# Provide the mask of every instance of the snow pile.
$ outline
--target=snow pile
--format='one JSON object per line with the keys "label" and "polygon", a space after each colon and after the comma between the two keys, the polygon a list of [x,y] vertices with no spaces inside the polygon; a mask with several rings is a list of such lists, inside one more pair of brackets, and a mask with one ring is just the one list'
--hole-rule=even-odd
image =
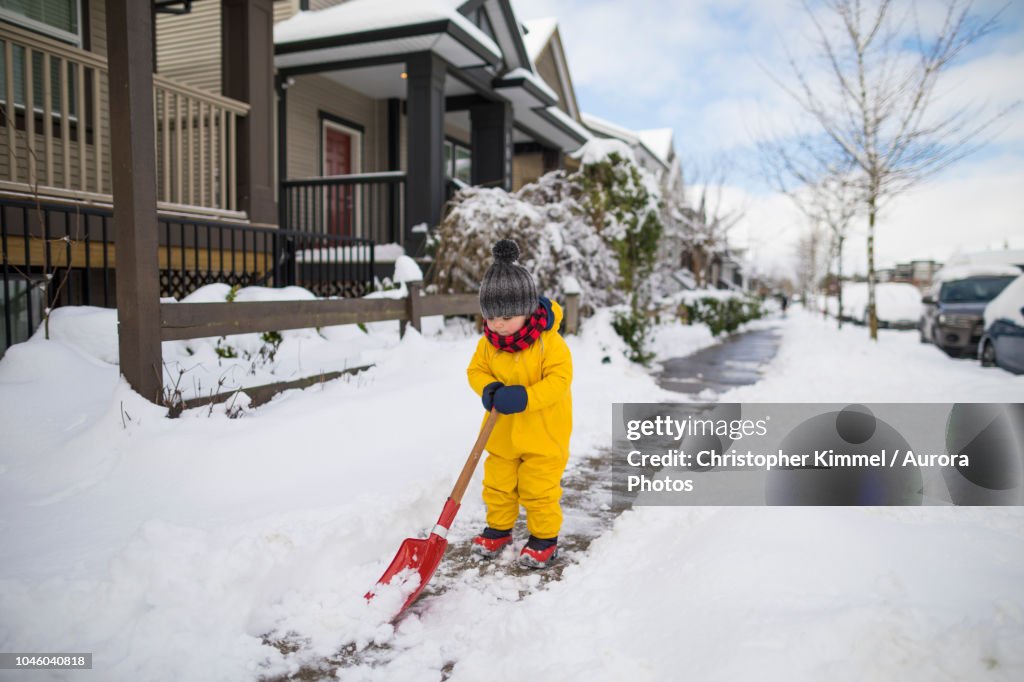
{"label": "snow pile", "polygon": [[[887,282],[875,284],[876,317],[881,321],[892,322],[915,322],[920,319],[922,312],[922,294],[918,288],[908,283]],[[868,301],[868,288],[866,282],[845,282],[843,286],[843,299],[844,317],[861,321],[865,318]],[[833,315],[836,307],[835,298],[829,298],[826,303],[828,311]]]}
{"label": "snow pile", "polygon": [[869,342],[866,328],[846,325],[840,331],[833,320],[825,320],[819,315],[791,307],[779,353],[767,369],[767,376],[755,385],[739,387],[717,397],[722,402],[931,402],[938,400],[965,402],[1020,402],[1024,394],[1024,376],[1014,376],[1002,370],[982,368],[976,360],[953,360],[933,346],[920,344],[916,334],[881,329],[878,343]]}
{"label": "snow pile", "polygon": [[[118,364],[119,353],[117,331],[117,310],[113,309],[85,306],[66,306],[53,309],[50,314],[49,325],[50,339],[75,347],[84,354],[101,362],[112,364]],[[34,334],[42,339],[46,335],[45,326],[41,325]]]}
{"label": "snow pile", "polygon": [[[1012,679],[1024,670],[1024,640],[1019,583],[1024,547],[1020,510],[816,508],[733,509],[651,507],[623,513],[610,533],[591,544],[589,561],[567,568],[561,581],[523,601],[496,601],[482,615],[468,607],[486,604],[458,591],[472,620],[444,629],[449,613],[429,613],[413,633],[398,632],[394,644],[406,653],[372,678],[395,679],[411,657],[423,657],[439,647],[460,652],[451,681],[547,679],[588,680],[764,680],[775,681],[949,679]],[[510,655],[495,659],[495,645]]]}
{"label": "snow pile", "polygon": [[1012,282],[997,296],[988,304],[984,312],[984,323],[987,330],[997,319],[1004,319],[1024,328],[1024,275],[1020,275]]}
{"label": "snow pile", "polygon": [[[36,674],[41,679],[197,681],[289,676],[329,658],[346,664],[338,677],[355,680],[591,680],[738,679],[793,680],[1019,679],[1024,673],[1024,607],[1020,587],[1024,562],[1024,511],[998,508],[641,508],[625,512],[560,579],[541,587],[538,573],[467,572],[449,578],[445,594],[430,596],[393,626],[387,619],[413,583],[393,585],[368,603],[363,599],[405,538],[430,530],[476,436],[482,414],[478,397],[467,387],[465,369],[480,336],[454,320],[433,335],[336,328],[340,341],[325,333],[325,348],[342,355],[362,337],[362,354],[376,366],[364,374],[285,394],[238,420],[193,409],[175,421],[128,389],[112,363],[97,360],[74,341],[91,335],[71,328],[63,341],[35,338],[10,348],[0,366],[0,651],[92,651],[94,670]],[[784,322],[782,349],[761,383],[725,394],[725,400],[786,401],[1014,400],[1024,394],[1024,378],[954,360],[903,335],[882,332],[880,344],[869,344],[863,329],[843,329],[796,310]],[[567,341],[574,357],[574,428],[569,472],[611,443],[612,402],[655,402],[683,397],[659,389],[645,370],[624,360],[625,345],[610,327],[610,311],[602,309]],[[449,536],[453,551],[462,548],[484,523],[478,470]],[[697,329],[665,324],[655,340],[678,353],[711,341]]]}
{"label": "snow pile", "polygon": [[401,283],[412,282],[421,282],[423,279],[423,274],[418,264],[410,257],[403,255],[395,259],[395,267],[393,281]]}

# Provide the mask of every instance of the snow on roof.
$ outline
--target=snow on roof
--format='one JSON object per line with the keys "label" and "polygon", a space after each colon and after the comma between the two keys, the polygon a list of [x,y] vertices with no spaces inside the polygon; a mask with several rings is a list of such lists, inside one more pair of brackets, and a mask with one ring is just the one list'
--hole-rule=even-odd
{"label": "snow on roof", "polygon": [[965,253],[958,253],[950,257],[945,266],[950,266],[977,263],[998,263],[1018,265],[1024,266],[1024,249],[999,249]]}
{"label": "snow on roof", "polygon": [[535,62],[557,28],[557,19],[551,17],[522,22],[528,31],[524,36],[524,45],[531,61]]}
{"label": "snow on roof", "polygon": [[640,138],[635,132],[612,123],[606,120],[593,115],[581,112],[581,118],[585,126],[593,130],[619,139],[629,144],[636,144],[640,143]]}
{"label": "snow on roof", "polygon": [[663,161],[668,162],[672,148],[673,129],[669,128],[640,130],[637,134],[642,142],[656,155]]}
{"label": "snow on roof", "polygon": [[623,141],[613,138],[592,138],[576,152],[572,154],[573,158],[579,159],[582,164],[587,165],[601,162],[613,153],[617,153],[621,157],[635,163],[635,157],[632,149]]}
{"label": "snow on roof", "polygon": [[981,262],[968,262],[963,264],[948,265],[937,272],[934,277],[934,282],[942,282],[982,276],[1005,276],[1020,275],[1022,271],[1019,267],[1005,263]]}
{"label": "snow on roof", "polygon": [[576,136],[585,140],[589,140],[593,139],[592,133],[574,119],[556,106],[550,106],[545,109],[551,116],[559,120],[562,126],[572,131]]}
{"label": "snow on roof", "polygon": [[534,73],[522,67],[518,67],[502,76],[502,80],[511,80],[521,78],[528,81],[541,91],[550,96],[552,100],[556,102],[560,100],[558,94],[541,78]]}
{"label": "snow on roof", "polygon": [[341,4],[316,11],[301,11],[292,17],[274,26],[274,42],[278,44],[357,33],[400,26],[406,26],[441,20],[449,20],[453,22],[496,56],[501,57],[501,52],[495,42],[468,19],[456,10],[466,0],[350,0]]}

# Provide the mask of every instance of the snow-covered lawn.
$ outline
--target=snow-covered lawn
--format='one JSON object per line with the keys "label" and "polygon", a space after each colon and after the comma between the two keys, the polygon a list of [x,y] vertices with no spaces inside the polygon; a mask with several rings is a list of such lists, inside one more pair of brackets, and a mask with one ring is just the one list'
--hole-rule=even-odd
{"label": "snow-covered lawn", "polygon": [[[279,349],[280,380],[300,363],[307,375],[329,366],[375,363],[366,373],[283,395],[236,420],[202,407],[173,420],[129,390],[110,361],[110,320],[71,310],[53,320],[56,340],[34,339],[9,350],[0,367],[0,652],[94,652],[93,671],[35,673],[36,679],[155,680],[241,680],[288,673],[340,650],[372,652],[342,672],[342,680],[437,680],[526,679],[618,680],[715,679],[1016,679],[1024,674],[1024,515],[1017,509],[917,508],[640,508],[625,512],[558,581],[539,587],[535,576],[466,579],[394,628],[363,596],[404,539],[431,527],[475,437],[482,414],[464,375],[476,338],[470,327],[431,320],[399,341],[396,323],[324,330],[322,335],[287,337]],[[782,326],[782,350],[760,383],[725,394],[728,401],[1018,401],[1024,398],[1024,378],[948,358],[910,333],[886,332],[874,347],[862,327],[835,331],[833,324],[794,310],[787,319],[755,323]],[[611,445],[611,403],[686,399],[658,388],[648,372],[626,361],[604,311],[568,340],[574,356],[574,462]],[[680,356],[714,342],[705,329],[663,327],[654,345],[662,357]],[[478,478],[472,483],[449,539],[462,544],[484,523]],[[261,642],[266,634],[301,644],[291,656]],[[0,671],[0,679],[21,679],[18,672]]]}

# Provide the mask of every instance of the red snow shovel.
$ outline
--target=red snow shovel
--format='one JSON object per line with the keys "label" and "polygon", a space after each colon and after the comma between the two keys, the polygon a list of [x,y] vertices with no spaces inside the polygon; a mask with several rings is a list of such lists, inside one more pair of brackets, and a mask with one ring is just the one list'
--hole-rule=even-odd
{"label": "red snow shovel", "polygon": [[[486,443],[500,414],[494,409],[484,424],[451,494],[445,503],[441,514],[428,539],[406,538],[391,563],[377,583],[378,586],[389,584],[396,575],[405,569],[413,569],[420,575],[419,585],[408,597],[395,617],[399,615],[414,602],[434,574],[441,561],[447,546],[446,535],[458,511],[463,495],[476,468]],[[363,596],[370,601],[375,595],[372,589]]]}

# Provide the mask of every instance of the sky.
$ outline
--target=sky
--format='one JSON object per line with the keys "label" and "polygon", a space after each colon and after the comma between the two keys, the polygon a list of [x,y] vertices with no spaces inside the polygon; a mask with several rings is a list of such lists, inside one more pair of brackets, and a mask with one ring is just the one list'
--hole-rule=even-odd
{"label": "sky", "polygon": [[[798,0],[512,0],[521,20],[557,17],[580,110],[632,129],[673,128],[676,151],[689,173],[714,166],[729,168],[722,196],[727,204],[746,213],[729,238],[734,245],[748,248],[756,271],[784,276],[793,266],[796,239],[808,227],[787,198],[772,191],[761,178],[754,152],[757,142],[790,129],[801,118],[798,108],[769,74],[784,81],[792,75],[786,60],[787,50],[802,60],[810,51],[808,18]],[[1018,106],[989,129],[977,151],[889,203],[876,228],[876,267],[914,259],[947,260],[952,254],[995,248],[1024,248],[1024,106]],[[972,106],[985,116],[1024,100],[1024,2],[1001,3],[983,0],[974,3],[978,17],[999,13],[998,26],[954,62],[940,83],[936,107]],[[866,220],[860,219],[852,228],[843,269],[866,272]],[[918,3],[918,15],[925,30],[941,18],[942,1],[926,0]]]}

